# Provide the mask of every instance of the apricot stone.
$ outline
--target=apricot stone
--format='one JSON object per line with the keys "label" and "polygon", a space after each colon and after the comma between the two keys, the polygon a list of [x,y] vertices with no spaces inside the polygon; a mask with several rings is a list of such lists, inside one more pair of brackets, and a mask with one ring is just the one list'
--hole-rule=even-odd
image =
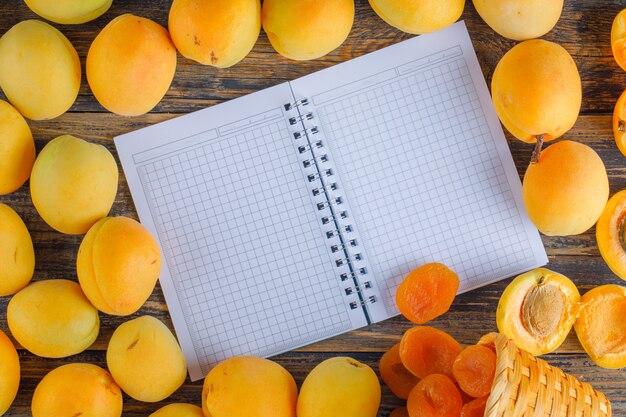
{"label": "apricot stone", "polygon": [[353,23],[355,11],[354,0],[264,0],[262,8],[262,25],[274,49],[285,57],[296,60],[312,60],[326,55],[341,45],[350,33]]}
{"label": "apricot stone", "polygon": [[0,296],[5,296],[14,294],[28,285],[33,276],[35,264],[35,257],[34,250],[30,234],[24,223],[17,213],[7,205],[0,203]]}
{"label": "apricot stone", "polygon": [[626,189],[618,192],[611,197],[598,220],[596,227],[596,237],[599,250],[603,258],[612,271],[621,279],[626,280],[626,248],[624,244],[626,237],[625,221],[626,217]]}
{"label": "apricot stone", "polygon": [[30,187],[33,204],[45,222],[53,228],[65,234],[81,234],[87,232],[92,225],[108,214],[116,196],[118,181],[118,169],[114,157],[104,146],[93,144],[69,135],[65,135],[51,140],[42,150],[36,160],[31,175]]}
{"label": "apricot stone", "polygon": [[111,338],[106,353],[107,365],[114,379],[124,392],[136,400],[147,402],[158,402],[168,397],[182,385],[186,377],[186,361],[176,339],[169,329],[159,320],[150,316],[142,316],[122,324],[116,329]]}
{"label": "apricot stone", "polygon": [[172,39],[178,50],[185,57],[206,65],[210,65],[220,68],[225,68],[236,64],[249,54],[258,38],[261,26],[261,6],[259,0],[174,0],[170,9],[168,26]]}
{"label": "apricot stone", "polygon": [[73,363],[56,368],[47,374],[36,387],[32,400],[31,409],[33,417],[87,416],[92,417],[120,417],[122,413],[123,400],[121,391],[107,371],[95,365],[83,363]]}
{"label": "apricot stone", "polygon": [[560,346],[570,331],[578,314],[579,308],[580,295],[575,285],[565,276],[544,268],[539,268],[518,276],[507,286],[500,299],[496,314],[496,320],[499,331],[513,340],[518,347],[536,356],[552,352]]}
{"label": "apricot stone", "polygon": [[373,417],[377,416],[381,395],[381,388],[377,377],[373,370],[368,366],[348,357],[336,357],[324,361],[315,367],[308,375],[303,383],[297,404],[297,417]]}
{"label": "apricot stone", "polygon": [[113,0],[25,0],[25,2],[30,9],[41,17],[59,24],[81,24],[95,19],[105,13],[111,6]]}
{"label": "apricot stone", "polygon": [[626,89],[621,95],[618,100],[615,106],[613,116],[613,128],[614,138],[617,146],[621,153],[626,157]]}
{"label": "apricot stone", "polygon": [[558,21],[561,15],[563,7],[563,0],[472,0],[475,8],[484,21],[495,31],[502,36],[519,41],[541,37],[552,29]]}
{"label": "apricot stone", "polygon": [[566,132],[575,124],[581,107],[582,95],[581,79],[576,65],[570,54],[558,44],[543,40],[529,40],[520,43],[507,52],[497,64],[491,81],[492,96],[496,111],[502,123],[510,133],[518,139],[528,143],[545,142],[558,138]]}
{"label": "apricot stone", "polygon": [[22,186],[29,177],[35,160],[35,147],[33,137],[30,128],[22,116],[15,108],[5,101],[0,100],[0,195],[12,193]]}
{"label": "apricot stone", "polygon": [[111,21],[96,37],[90,47],[87,58],[86,66],[87,80],[95,97],[107,110],[121,115],[132,116],[145,114],[155,107],[168,91],[176,70],[176,49],[166,29],[151,20],[125,13]]}
{"label": "apricot stone", "polygon": [[15,25],[0,38],[0,86],[8,99],[25,117],[34,120],[41,120],[55,118],[66,112],[74,102],[78,94],[81,81],[81,65],[76,51],[67,38],[58,30],[46,23],[36,20],[26,20]]}
{"label": "apricot stone", "polygon": [[417,34],[422,34],[431,32],[442,29],[452,24],[459,19],[464,10],[465,0],[369,0],[372,9],[388,24],[408,33]]}
{"label": "apricot stone", "polygon": [[582,296],[580,314],[574,326],[576,333],[581,344],[593,361],[599,366],[612,369],[626,367],[626,319],[626,287],[615,285],[603,285],[590,290]]}
{"label": "apricot stone", "polygon": [[542,233],[549,236],[565,236],[581,234],[591,228],[601,215],[609,196],[609,183],[605,167],[601,159],[593,149],[586,145],[571,141],[561,141],[549,147],[542,153],[537,163],[531,163],[527,169],[523,182],[523,197],[529,217]]}
{"label": "apricot stone", "polygon": [[97,310],[92,306],[84,295],[79,285],[72,281],[61,279],[34,282],[16,294],[8,304],[7,313],[7,320],[10,331],[15,338],[22,346],[35,355],[48,358],[61,358],[80,353],[92,345],[98,336],[100,324]]}
{"label": "apricot stone", "polygon": [[77,271],[78,279],[87,297],[97,309],[108,314],[123,316],[136,312],[145,302],[153,291],[161,269],[161,257],[158,245],[150,233],[137,221],[124,217],[107,217],[97,222],[84,237],[77,256]]}
{"label": "apricot stone", "polygon": [[296,417],[296,409],[297,389],[294,379],[288,371],[278,364],[269,360],[251,356],[241,356],[228,359],[220,363],[208,373],[205,379],[202,394],[202,407],[205,415],[213,417]]}
{"label": "apricot stone", "polygon": [[19,357],[13,344],[6,334],[0,329],[0,417],[9,409],[17,394],[20,381],[20,366]]}
{"label": "apricot stone", "polygon": [[174,403],[165,406],[154,412],[148,417],[204,417],[203,413],[201,408],[197,406],[189,404],[178,403]]}
{"label": "apricot stone", "polygon": [[626,70],[626,9],[624,9],[617,14],[613,22],[611,32],[611,45],[613,54],[616,61],[622,69]]}

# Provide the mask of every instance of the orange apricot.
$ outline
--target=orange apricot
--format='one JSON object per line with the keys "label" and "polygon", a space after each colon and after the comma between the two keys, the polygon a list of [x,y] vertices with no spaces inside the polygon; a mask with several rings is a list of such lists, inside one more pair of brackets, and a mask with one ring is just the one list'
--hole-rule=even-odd
{"label": "orange apricot", "polygon": [[399,354],[403,364],[410,372],[419,378],[423,378],[431,374],[443,374],[453,379],[453,374],[452,369],[454,361],[462,349],[461,345],[452,337],[448,334],[435,328],[427,326],[418,326],[410,329],[405,332],[401,340],[399,348]]}
{"label": "orange apricot", "polygon": [[409,410],[405,407],[397,407],[390,413],[389,417],[410,417],[408,411]]}
{"label": "orange apricot", "polygon": [[615,285],[603,285],[589,291],[581,297],[581,307],[579,316],[574,325],[577,336],[581,344],[592,360],[599,366],[612,369],[626,367],[626,319],[626,287]]}
{"label": "orange apricot", "polygon": [[400,344],[396,344],[386,352],[383,355],[380,360],[379,367],[379,372],[381,377],[384,382],[397,397],[401,399],[407,399],[410,392],[415,385],[419,382],[419,378],[418,378],[406,369],[400,358],[399,351]]}
{"label": "orange apricot", "polygon": [[460,281],[456,273],[441,263],[428,263],[414,270],[408,274],[398,288],[396,294],[396,303],[400,312],[409,320],[417,324],[423,324],[443,314],[448,311],[458,290]]}
{"label": "orange apricot", "polygon": [[485,413],[486,404],[488,396],[477,398],[469,402],[463,406],[460,417],[483,417]]}
{"label": "orange apricot", "polygon": [[615,106],[613,116],[613,128],[614,138],[618,147],[618,148],[623,155],[626,156],[626,89],[621,95],[618,100]]}
{"label": "orange apricot", "polygon": [[461,395],[456,386],[451,379],[444,375],[438,374],[432,374],[421,380],[410,393],[407,403],[407,407],[410,417],[459,417],[463,406]]}
{"label": "orange apricot", "polygon": [[495,373],[496,361],[496,354],[490,349],[481,345],[474,345],[466,348],[458,355],[453,365],[453,374],[457,382],[462,390],[469,395],[476,398],[488,395],[490,393]]}
{"label": "orange apricot", "polygon": [[622,69],[626,70],[626,9],[625,9],[618,13],[613,22],[611,32],[611,45],[613,54],[616,61]]}
{"label": "orange apricot", "polygon": [[622,190],[613,195],[609,200],[598,220],[596,227],[596,238],[599,250],[603,258],[611,270],[622,279],[626,281],[626,249],[625,245],[626,231],[625,227],[626,211],[626,190]]}

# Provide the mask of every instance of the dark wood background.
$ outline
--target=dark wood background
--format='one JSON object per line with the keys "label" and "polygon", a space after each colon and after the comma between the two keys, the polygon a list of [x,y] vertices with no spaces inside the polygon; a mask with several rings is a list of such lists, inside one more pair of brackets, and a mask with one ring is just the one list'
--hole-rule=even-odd
{"label": "dark wood background", "polygon": [[[116,156],[112,138],[117,135],[293,79],[412,37],[387,25],[372,10],[366,0],[357,0],[354,27],[345,43],[330,55],[312,62],[296,62],[285,59],[274,51],[263,32],[249,56],[233,68],[222,70],[201,66],[179,56],[176,77],[166,97],[149,115],[127,118],[107,113],[92,96],[84,75],[84,63],[89,46],[96,35],[111,19],[124,13],[134,13],[166,25],[171,0],[115,0],[111,9],[97,20],[78,26],[56,25],[76,47],[83,66],[83,80],[78,99],[69,112],[55,120],[30,123],[39,152],[48,140],[63,134],[70,134],[105,145]],[[626,73],[613,61],[610,44],[610,29],[613,18],[626,4],[626,0],[566,0],[563,15],[555,28],[543,38],[562,44],[573,56],[582,75],[583,99],[581,114],[576,125],[565,137],[588,144],[600,154],[608,170],[612,194],[626,187],[626,160],[617,149],[612,137],[611,116],[615,102],[626,86]],[[399,317],[273,358],[292,373],[300,385],[307,374],[318,362],[333,356],[351,356],[376,368],[382,353],[398,341],[411,323]],[[22,216],[32,235],[36,252],[35,280],[62,278],[76,280],[75,258],[82,237],[63,235],[53,230],[44,223],[32,206],[27,184],[15,193],[0,197],[0,202],[7,203]],[[610,283],[622,284],[599,256],[593,229],[579,236],[560,238],[543,238],[550,260],[549,267],[570,277],[583,293],[595,286]],[[482,334],[496,330],[495,311],[500,295],[510,280],[506,280],[457,297],[449,313],[433,322],[434,326],[449,332],[463,344],[475,344]],[[32,393],[43,376],[55,367],[72,362],[89,362],[105,367],[105,350],[112,331],[126,319],[101,315],[101,330],[98,339],[88,351],[70,358],[53,360],[39,358],[20,348],[22,379],[18,396],[7,416],[29,416]],[[548,361],[605,392],[612,402],[615,416],[626,416],[626,374],[621,370],[606,370],[593,365],[572,333],[557,353],[545,356]],[[515,42],[501,37],[489,28],[478,16],[471,2],[467,1],[463,18],[466,22],[485,76],[489,82],[497,61]],[[191,383],[188,379],[182,388],[161,404],[146,404],[124,397],[124,416],[146,416],[168,402],[187,402],[200,404],[202,382]],[[0,35],[21,20],[37,18],[21,0],[1,0],[0,5]],[[147,303],[136,315],[152,314],[172,327],[161,290],[158,286]],[[112,214],[136,217],[134,206],[125,180],[122,174]],[[529,161],[532,147],[509,137],[509,143],[521,178]],[[384,385],[379,417],[387,417],[393,408],[403,404]],[[6,309],[9,297],[0,298],[0,328],[7,332]]]}

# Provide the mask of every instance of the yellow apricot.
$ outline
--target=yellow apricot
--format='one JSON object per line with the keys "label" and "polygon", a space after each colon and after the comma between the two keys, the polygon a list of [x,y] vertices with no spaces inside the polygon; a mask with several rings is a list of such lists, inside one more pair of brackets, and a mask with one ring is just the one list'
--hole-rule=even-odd
{"label": "yellow apricot", "polygon": [[622,69],[626,70],[626,9],[624,9],[617,14],[613,22],[611,32],[611,45],[613,54],[616,61]]}
{"label": "yellow apricot", "polygon": [[55,118],[66,112],[74,102],[78,94],[81,80],[81,66],[76,50],[65,36],[49,24],[35,20],[26,20],[15,25],[0,38],[0,86],[8,99],[25,117],[34,120],[41,120]]}
{"label": "yellow apricot", "polygon": [[621,153],[626,157],[626,89],[621,95],[618,100],[615,106],[613,116],[613,128],[614,138],[617,146]]}
{"label": "yellow apricot", "polygon": [[611,270],[621,279],[626,280],[626,248],[624,244],[626,237],[625,221],[626,217],[626,190],[622,190],[613,195],[609,200],[604,209],[596,225],[596,238],[599,250],[603,258]]}
{"label": "yellow apricot", "polygon": [[264,0],[262,8],[262,25],[272,45],[277,52],[288,58],[296,60],[312,60],[326,55],[341,45],[349,34],[352,27],[355,13],[354,6],[354,0]]}
{"label": "yellow apricot", "polygon": [[558,21],[561,15],[563,7],[563,0],[472,0],[475,8],[484,21],[495,31],[502,36],[519,41],[541,37],[552,29]]}
{"label": "yellow apricot", "polygon": [[95,365],[84,363],[75,363],[61,366],[49,372],[36,387],[32,400],[31,409],[33,417],[58,417],[62,416],[73,417],[79,416],[100,417],[120,417],[122,413],[123,400],[121,391],[107,371]]}
{"label": "yellow apricot", "polygon": [[95,19],[105,13],[111,6],[113,0],[25,0],[25,2],[30,9],[41,17],[59,24],[81,24]]}
{"label": "yellow apricot", "polygon": [[259,0],[174,0],[170,9],[168,26],[172,39],[178,50],[185,57],[206,65],[210,65],[220,68],[225,68],[236,64],[249,54],[258,38],[261,26],[261,6]]}
{"label": "yellow apricot", "polygon": [[570,129],[576,122],[582,102],[582,89],[580,76],[576,65],[570,54],[558,44],[543,40],[537,39],[522,42],[515,46],[504,55],[496,66],[491,82],[492,96],[496,111],[502,123],[517,139],[530,143],[538,142],[537,158],[542,143],[558,138]]}
{"label": "yellow apricot", "polygon": [[388,24],[408,33],[417,34],[422,34],[431,32],[442,29],[452,24],[459,19],[464,10],[465,0],[369,0],[372,9]]}
{"label": "yellow apricot", "polygon": [[31,175],[30,187],[33,204],[44,221],[53,228],[63,233],[72,234],[81,234],[87,232],[92,225],[108,214],[116,196],[118,181],[118,170],[114,157],[104,146],[93,144],[69,135],[65,135],[54,139],[47,143],[35,161]]}
{"label": "yellow apricot", "polygon": [[15,108],[5,101],[0,100],[0,195],[12,193],[22,186],[29,177],[35,160],[35,147],[33,137],[30,128],[22,116]]}
{"label": "yellow apricot", "polygon": [[565,236],[581,234],[591,228],[601,215],[609,196],[609,183],[604,164],[596,152],[587,145],[571,141],[561,141],[552,145],[542,152],[537,163],[531,163],[527,169],[523,182],[523,196],[527,212],[531,220],[542,233],[549,236]]}
{"label": "yellow apricot", "polygon": [[553,351],[561,345],[570,331],[578,314],[579,308],[580,295],[575,285],[565,276],[544,268],[539,268],[520,275],[509,284],[501,296],[496,313],[496,320],[499,331],[503,334],[514,340],[518,347],[536,356],[545,354]]}
{"label": "yellow apricot", "polygon": [[152,316],[142,316],[120,325],[114,332],[109,342],[106,355],[107,365],[115,381],[126,394],[137,400],[145,402],[158,402],[168,397],[182,385],[186,377],[186,361],[175,337],[162,322]]}
{"label": "yellow apricot", "polygon": [[13,344],[6,334],[0,329],[0,417],[9,409],[17,394],[20,381],[20,366],[19,357]]}
{"label": "yellow apricot", "polygon": [[297,389],[294,379],[288,371],[278,364],[269,360],[251,356],[238,356],[223,361],[210,371],[205,378],[202,394],[202,407],[205,415],[213,417],[296,417],[296,410]]}
{"label": "yellow apricot", "polygon": [[137,221],[124,217],[107,217],[97,222],[84,237],[77,256],[77,274],[81,287],[92,304],[101,311],[111,315],[125,316],[136,312],[145,302],[153,291],[161,269],[161,258],[159,246],[150,233]]}
{"label": "yellow apricot", "polygon": [[176,49],[166,29],[151,20],[125,13],[111,21],[95,38],[89,49],[86,65],[87,80],[96,99],[108,110],[121,115],[132,116],[145,114],[155,107],[168,91],[176,70]]}
{"label": "yellow apricot", "polygon": [[31,280],[34,272],[35,262],[35,257],[34,250],[30,234],[24,223],[17,213],[7,205],[0,203],[0,296],[5,296],[13,294],[26,287]]}
{"label": "yellow apricot", "polygon": [[92,345],[98,336],[100,323],[97,310],[90,304],[77,283],[63,279],[36,281],[16,294],[8,304],[7,313],[7,322],[12,334],[21,345],[33,354],[48,358],[61,358],[80,353]]}
{"label": "yellow apricot", "polygon": [[576,333],[581,344],[592,360],[601,367],[614,369],[626,367],[626,319],[626,287],[615,285],[603,285],[590,290],[582,296],[580,314],[574,325]]}
{"label": "yellow apricot", "polygon": [[178,403],[174,403],[165,406],[154,412],[148,417],[204,417],[203,413],[201,408],[197,406],[189,404]]}
{"label": "yellow apricot", "polygon": [[380,383],[374,371],[368,366],[348,357],[336,357],[324,361],[316,366],[309,374],[303,383],[297,404],[297,417],[373,417],[377,416],[381,395]]}

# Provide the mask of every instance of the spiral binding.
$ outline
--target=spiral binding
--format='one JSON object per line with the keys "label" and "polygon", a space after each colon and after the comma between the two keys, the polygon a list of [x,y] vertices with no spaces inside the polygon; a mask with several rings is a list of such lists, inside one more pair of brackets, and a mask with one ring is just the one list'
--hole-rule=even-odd
{"label": "spiral binding", "polygon": [[[324,152],[325,146],[322,132],[315,123],[316,116],[314,110],[305,110],[300,108],[310,106],[312,102],[308,98],[304,98],[284,105],[286,112],[294,111],[286,117],[289,125],[295,128],[292,134],[295,141],[302,141],[302,143],[295,142],[297,151],[301,155],[310,154],[301,163],[309,183],[320,182],[311,188],[312,197],[325,199],[315,203],[318,211],[328,211],[320,217],[326,238],[329,240],[329,249],[336,267],[341,268],[339,276],[342,283],[347,283],[351,280],[353,285],[342,287],[346,296],[357,296],[358,300],[348,302],[351,310],[378,302],[375,295],[366,295],[366,291],[374,289],[373,281],[367,279],[368,271],[365,266],[363,253],[359,250],[359,243],[352,225],[344,221],[350,218],[347,207],[343,207],[344,203],[343,196],[337,194],[340,188],[337,182],[332,180],[335,175],[328,153]],[[326,230],[330,226],[335,228]],[[314,172],[308,173],[313,168]]]}

